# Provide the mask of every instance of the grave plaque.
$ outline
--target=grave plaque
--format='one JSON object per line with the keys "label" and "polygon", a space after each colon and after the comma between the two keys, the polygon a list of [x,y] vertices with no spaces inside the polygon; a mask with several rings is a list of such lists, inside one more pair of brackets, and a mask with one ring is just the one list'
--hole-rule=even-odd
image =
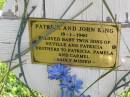
{"label": "grave plaque", "polygon": [[118,63],[119,50],[120,32],[120,25],[117,25],[113,23],[90,22],[83,21],[65,20],[63,20],[43,19],[35,19],[31,18],[30,20],[29,18],[29,23],[30,43],[31,45],[37,43],[39,44],[31,50],[32,63],[46,64],[50,64],[48,65],[59,63],[77,66],[97,67],[104,68],[110,68],[115,67]]}

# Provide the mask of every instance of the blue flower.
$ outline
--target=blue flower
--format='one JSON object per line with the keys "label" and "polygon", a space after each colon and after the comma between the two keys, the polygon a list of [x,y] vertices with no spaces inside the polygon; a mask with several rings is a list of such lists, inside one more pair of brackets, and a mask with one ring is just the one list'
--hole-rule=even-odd
{"label": "blue flower", "polygon": [[65,96],[62,92],[60,96],[61,97],[65,97]]}
{"label": "blue flower", "polygon": [[74,93],[75,92],[79,93],[79,90],[83,88],[82,87],[83,82],[81,80],[77,80],[76,76],[74,75],[72,76],[68,76],[65,78],[64,79],[62,83],[60,84],[61,88],[65,88],[70,92]]}
{"label": "blue flower", "polygon": [[89,95],[85,96],[88,97],[92,97]]}
{"label": "blue flower", "polygon": [[49,66],[48,71],[49,75],[49,79],[53,80],[53,79],[57,80],[61,80],[65,78],[64,77],[68,76],[70,69],[70,68],[62,64],[55,64],[57,65]]}
{"label": "blue flower", "polygon": [[90,95],[84,96],[86,95],[82,95],[79,97],[92,97]]}

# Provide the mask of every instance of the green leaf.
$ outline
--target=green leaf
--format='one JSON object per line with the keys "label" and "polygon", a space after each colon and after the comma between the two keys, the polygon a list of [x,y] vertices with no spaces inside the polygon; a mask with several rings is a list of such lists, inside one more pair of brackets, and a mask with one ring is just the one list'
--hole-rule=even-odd
{"label": "green leaf", "polygon": [[[3,87],[2,90],[0,97],[33,97],[31,93],[25,84],[18,78],[17,78],[13,72],[10,72],[9,75],[8,75],[6,80],[3,80],[2,84],[1,82],[0,85],[0,91],[2,86]],[[0,80],[8,71],[8,66],[4,63],[0,63]],[[35,96],[38,97],[44,97],[46,96],[42,96],[39,92],[32,90]]]}
{"label": "green leaf", "polygon": [[0,10],[2,10],[4,6],[7,1],[5,0],[0,0]]}

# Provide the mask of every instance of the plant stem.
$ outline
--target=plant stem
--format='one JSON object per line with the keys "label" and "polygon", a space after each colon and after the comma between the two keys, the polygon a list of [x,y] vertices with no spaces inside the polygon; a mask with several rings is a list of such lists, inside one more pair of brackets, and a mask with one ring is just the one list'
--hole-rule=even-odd
{"label": "plant stem", "polygon": [[113,68],[104,74],[102,75],[90,85],[78,96],[80,97],[91,87],[100,80],[110,73],[114,70],[118,68],[120,66]]}
{"label": "plant stem", "polygon": [[[65,89],[61,88],[61,94],[65,95],[64,94],[64,90]],[[62,84],[62,80],[60,80],[60,84]]]}
{"label": "plant stem", "polygon": [[71,95],[72,93],[71,97],[74,97],[74,91],[72,91],[72,92]]}

